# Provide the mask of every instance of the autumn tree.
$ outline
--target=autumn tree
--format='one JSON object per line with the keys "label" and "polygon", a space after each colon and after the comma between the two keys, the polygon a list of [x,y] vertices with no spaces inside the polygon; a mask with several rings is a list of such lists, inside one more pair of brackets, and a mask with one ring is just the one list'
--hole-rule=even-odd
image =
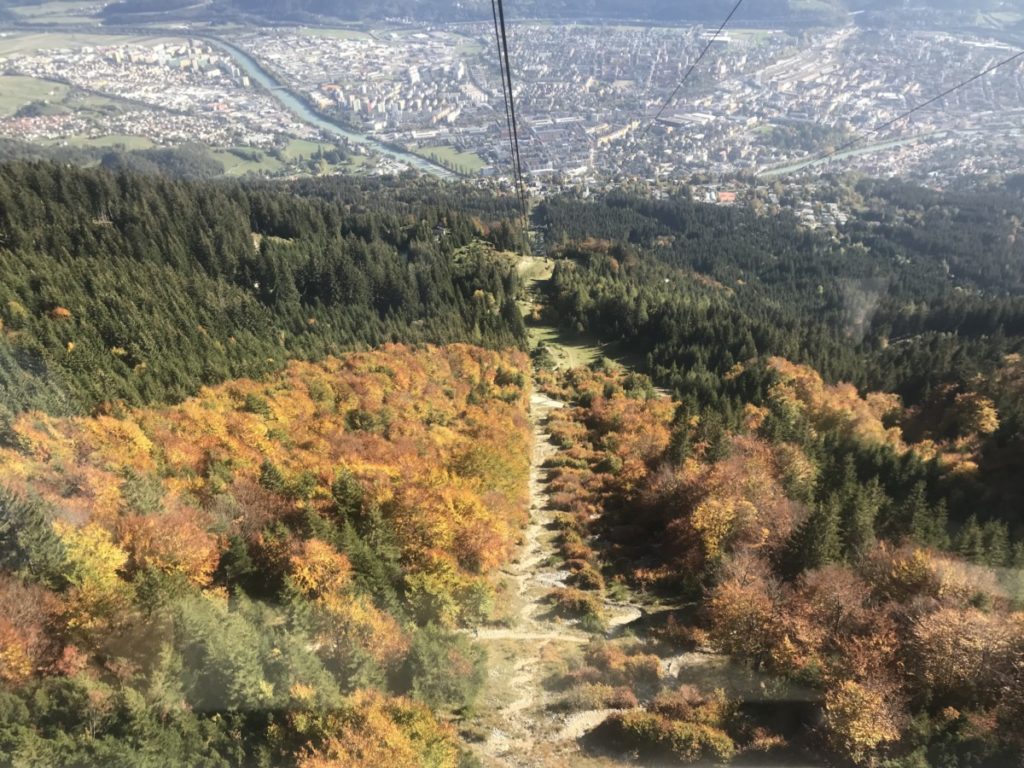
{"label": "autumn tree", "polygon": [[878,749],[887,743],[895,741],[900,737],[901,714],[893,699],[893,692],[868,683],[846,680],[827,692],[824,707],[824,728],[827,740],[839,754],[847,756],[856,764],[867,765],[873,763]]}

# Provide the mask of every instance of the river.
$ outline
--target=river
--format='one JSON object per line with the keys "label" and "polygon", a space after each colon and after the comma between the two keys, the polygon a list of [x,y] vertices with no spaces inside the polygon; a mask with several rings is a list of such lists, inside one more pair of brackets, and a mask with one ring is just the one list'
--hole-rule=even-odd
{"label": "river", "polygon": [[304,121],[315,126],[328,134],[342,138],[353,144],[367,146],[375,152],[426,173],[445,179],[457,179],[458,175],[443,167],[415,154],[392,147],[366,135],[353,131],[318,114],[269,73],[251,56],[237,47],[218,38],[203,36],[207,41],[227,52],[252,79],[263,87],[287,108]]}

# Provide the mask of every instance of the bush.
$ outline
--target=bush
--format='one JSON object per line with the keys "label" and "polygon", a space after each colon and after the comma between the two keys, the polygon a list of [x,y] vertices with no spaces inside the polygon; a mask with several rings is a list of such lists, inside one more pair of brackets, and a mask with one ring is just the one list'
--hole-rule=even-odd
{"label": "bush", "polygon": [[722,731],[702,724],[683,722],[673,722],[669,730],[669,744],[672,755],[682,761],[691,762],[705,757],[724,762],[732,758],[736,751],[735,745],[730,737]]}
{"label": "bush", "polygon": [[625,686],[615,686],[599,683],[585,683],[570,690],[566,697],[556,704],[556,708],[576,711],[583,710],[612,708],[617,709],[631,709],[638,706],[638,699],[631,689]]}
{"label": "bush", "polygon": [[641,760],[658,760],[671,759],[680,763],[690,763],[705,759],[724,761],[731,759],[736,753],[735,744],[727,734],[719,729],[698,723],[671,720],[663,716],[637,709],[612,715],[598,728],[599,736],[615,744],[636,750]]}
{"label": "bush", "polygon": [[620,472],[623,466],[623,460],[618,456],[614,454],[607,454],[594,468],[595,472],[614,475]]}
{"label": "bush", "polygon": [[571,560],[572,563],[582,563],[582,567],[575,568],[567,579],[567,583],[581,590],[589,590],[602,591],[604,588],[604,579],[600,572],[592,565],[586,561],[578,560]]}
{"label": "bush", "polygon": [[589,560],[593,555],[592,549],[585,543],[580,535],[574,531],[569,530],[563,533],[561,539],[560,546],[563,556],[568,560]]}
{"label": "bush", "polygon": [[599,624],[603,622],[603,604],[597,596],[577,589],[568,588],[554,590],[548,593],[547,601],[553,605],[553,610],[556,615],[565,618],[576,618],[590,622],[587,626],[592,626],[594,622]]}
{"label": "bush", "polygon": [[660,677],[660,662],[657,656],[650,654],[640,654],[626,658],[625,671],[627,678],[636,683],[645,683],[649,684],[656,683]]}

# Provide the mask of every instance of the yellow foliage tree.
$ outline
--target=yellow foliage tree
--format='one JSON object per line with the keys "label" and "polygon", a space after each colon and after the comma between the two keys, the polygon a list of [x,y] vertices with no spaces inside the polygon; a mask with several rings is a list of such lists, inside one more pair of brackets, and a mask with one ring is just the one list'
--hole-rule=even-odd
{"label": "yellow foliage tree", "polygon": [[830,744],[840,753],[860,765],[870,764],[877,749],[885,743],[897,740],[900,736],[900,730],[891,704],[887,699],[886,692],[872,686],[847,679],[826,693],[824,712],[825,731]]}
{"label": "yellow foliage tree", "polygon": [[350,584],[351,578],[351,564],[346,556],[339,553],[328,543],[318,539],[311,539],[298,544],[298,551],[290,557],[290,575],[295,585],[308,597],[313,598],[335,596]]}
{"label": "yellow foliage tree", "polygon": [[130,586],[120,575],[128,560],[128,553],[115,543],[110,533],[93,522],[79,528],[58,520],[53,526],[64,544],[67,566],[66,575],[72,587],[66,605],[68,626],[88,630],[102,629],[114,622],[129,606],[131,594]]}
{"label": "yellow foliage tree", "polygon": [[425,706],[403,698],[389,699],[377,692],[361,691],[355,694],[350,705],[327,730],[329,734],[321,745],[303,750],[297,761],[298,768],[450,768],[456,768],[459,761],[457,738],[452,728],[438,722]]}

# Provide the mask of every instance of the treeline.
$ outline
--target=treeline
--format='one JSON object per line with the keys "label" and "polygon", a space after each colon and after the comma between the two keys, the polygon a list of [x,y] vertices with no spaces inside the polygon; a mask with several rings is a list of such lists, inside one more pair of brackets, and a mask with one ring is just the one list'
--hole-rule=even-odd
{"label": "treeline", "polygon": [[[40,163],[14,163],[0,166],[0,398],[6,414],[33,407],[55,413],[89,412],[104,404],[178,401],[205,385],[240,376],[261,376],[291,358],[315,359],[335,351],[393,341],[469,341],[495,346],[520,345],[524,331],[512,297],[516,290],[516,270],[478,239],[490,231],[482,219],[461,213],[441,193],[433,201],[389,182],[298,184],[295,193],[281,187],[175,181],[131,173],[112,173]],[[498,228],[491,239],[502,242]]]}
{"label": "treeline", "polygon": [[397,345],[313,363],[295,362],[263,381],[232,380],[173,407],[128,409],[119,416],[61,418],[24,413],[11,426],[17,447],[0,447],[0,764],[9,765],[255,766],[332,766],[456,768],[470,763],[451,721],[471,706],[486,676],[483,651],[456,629],[478,625],[502,609],[493,574],[509,558],[527,514],[529,361],[524,353],[490,351],[466,345],[414,348]]}

